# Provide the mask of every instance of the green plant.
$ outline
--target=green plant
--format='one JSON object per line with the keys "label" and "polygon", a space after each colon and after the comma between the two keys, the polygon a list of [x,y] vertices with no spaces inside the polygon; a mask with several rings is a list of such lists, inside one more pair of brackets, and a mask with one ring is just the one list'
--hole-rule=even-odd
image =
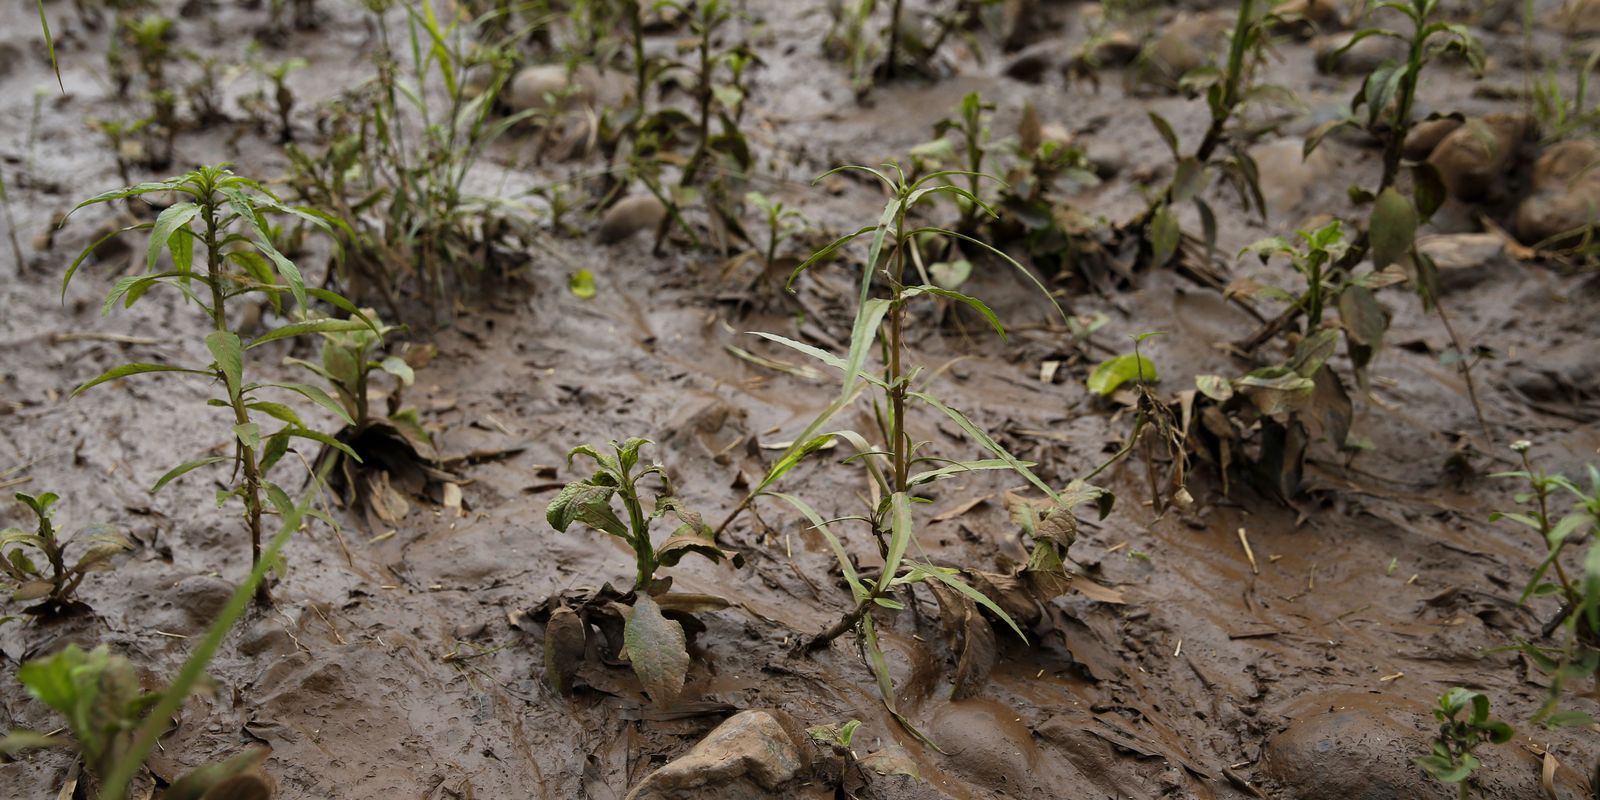
{"label": "green plant", "polygon": [[124,184],[133,185],[130,168],[133,163],[141,163],[145,160],[143,148],[139,142],[129,138],[151,124],[150,118],[129,121],[121,120],[109,120],[92,118],[88,121],[90,126],[101,134],[112,153],[120,179]]}
{"label": "green plant", "polygon": [[1588,105],[1589,76],[1600,66],[1600,50],[1589,55],[1578,68],[1574,92],[1570,97],[1566,95],[1554,71],[1548,71],[1544,77],[1532,85],[1531,104],[1534,117],[1538,120],[1540,130],[1548,140],[1559,140],[1578,133],[1592,134],[1600,129],[1600,108]]}
{"label": "green plant", "polygon": [[[1227,58],[1223,66],[1203,65],[1183,74],[1179,86],[1187,93],[1205,95],[1210,121],[1203,137],[1191,155],[1184,155],[1174,128],[1163,116],[1152,111],[1147,115],[1172,154],[1175,164],[1172,181],[1153,197],[1145,212],[1133,220],[1122,232],[1136,234],[1148,247],[1150,266],[1166,266],[1178,249],[1181,234],[1174,207],[1193,200],[1200,215],[1208,260],[1215,247],[1217,228],[1215,213],[1201,195],[1215,168],[1236,187],[1246,210],[1254,207],[1264,220],[1266,214],[1258,168],[1245,148],[1262,131],[1237,125],[1240,113],[1250,102],[1293,106],[1299,104],[1292,92],[1280,86],[1255,81],[1265,58],[1271,29],[1282,22],[1265,0],[1242,0],[1230,35]],[[1227,157],[1216,161],[1218,149],[1227,148]]]}
{"label": "green plant", "polygon": [[[129,783],[172,724],[179,709],[201,683],[205,669],[225,637],[245,611],[290,536],[300,529],[304,517],[313,513],[308,498],[285,507],[280,528],[264,550],[263,557],[225,603],[217,618],[197,643],[171,683],[158,692],[143,692],[129,662],[100,646],[86,655],[72,644],[52,658],[25,663],[17,672],[31,693],[63,715],[91,774],[100,779],[99,800],[125,800]],[[254,748],[224,761],[203,766],[174,782],[163,796],[165,800],[228,800],[232,795],[223,790],[249,788],[232,782],[237,775],[248,782],[267,752]],[[9,755],[22,749],[62,744],[56,737],[15,729],[0,738],[0,752]]]}
{"label": "green plant", "polygon": [[[333,111],[334,136],[319,158],[291,145],[292,185],[306,203],[328,211],[341,222],[345,246],[336,258],[337,275],[347,294],[364,301],[381,300],[392,319],[406,319],[413,303],[421,303],[437,320],[452,314],[464,290],[483,278],[507,273],[526,260],[526,248],[513,239],[528,215],[504,198],[471,193],[466,180],[493,141],[537,112],[536,108],[499,118],[493,111],[510,72],[513,57],[507,45],[479,42],[475,36],[498,12],[471,19],[455,17],[442,24],[431,4],[407,0],[370,0],[368,6],[378,33],[377,77],[349,93]],[[398,41],[388,11],[397,5],[404,10],[404,38]],[[488,73],[481,85],[470,80],[475,69]]]}
{"label": "green plant", "polygon": [[[53,522],[51,508],[59,499],[57,495],[47,492],[36,496],[18,493],[15,498],[30,509],[36,518],[36,530],[32,533],[13,527],[0,530],[0,571],[13,583],[11,599],[15,601],[42,600],[28,612],[47,616],[83,606],[72,598],[87,574],[113,569],[112,557],[132,549],[131,541],[110,526],[91,525],[80,530],[75,536],[85,544],[72,566],[68,566],[66,547],[70,538],[59,536]],[[26,554],[29,548],[36,550],[46,563],[42,567]]]}
{"label": "green plant", "polygon": [[[1464,800],[1469,797],[1470,776],[1482,764],[1473,753],[1483,743],[1503,744],[1511,739],[1514,730],[1505,723],[1489,717],[1489,699],[1483,694],[1455,686],[1441,696],[1433,714],[1441,724],[1430,753],[1413,759],[1414,763],[1439,782],[1459,785],[1459,797]],[[1465,710],[1468,716],[1456,719]]]}
{"label": "green plant", "polygon": [[[656,579],[657,569],[676,565],[683,556],[694,553],[715,561],[740,559],[719,547],[700,515],[684,508],[673,494],[663,466],[657,464],[639,465],[639,449],[650,441],[634,437],[622,442],[611,442],[611,455],[587,445],[572,449],[567,461],[580,454],[592,459],[598,469],[587,479],[569,482],[547,508],[547,521],[556,531],[565,532],[575,522],[622,539],[634,551],[636,568],[629,612],[620,639],[637,675],[654,703],[669,705],[682,690],[689,662],[686,639],[681,623],[663,616],[663,606],[672,607],[671,579]],[[679,522],[675,529],[659,544],[652,542],[650,524],[669,514]],[[652,477],[659,487],[653,498],[653,509],[646,510],[640,482]],[[547,659],[560,649],[552,634],[547,632]],[[588,608],[578,612],[583,631],[589,626]],[[611,501],[620,501],[626,520],[618,516]],[[553,616],[547,631],[559,631]],[[557,689],[564,689],[565,681],[556,677]],[[551,669],[553,677],[561,670]]]}
{"label": "green plant", "polygon": [[[1495,474],[1524,481],[1531,491],[1515,495],[1518,503],[1533,506],[1528,512],[1496,512],[1489,519],[1513,521],[1537,533],[1547,552],[1530,577],[1518,601],[1523,604],[1536,597],[1554,597],[1560,604],[1557,614],[1544,625],[1541,638],[1547,639],[1559,630],[1561,637],[1552,647],[1525,641],[1517,646],[1551,677],[1549,694],[1534,718],[1552,725],[1585,725],[1593,721],[1583,712],[1556,710],[1565,685],[1600,673],[1600,469],[1588,466],[1589,489],[1585,490],[1567,476],[1548,474],[1536,467],[1529,455],[1531,444],[1522,440],[1512,445],[1524,464],[1522,470]],[[1569,544],[1583,541],[1586,536],[1591,541],[1579,575],[1571,575],[1561,559]],[[1555,507],[1560,497],[1567,497],[1572,503],[1564,514]]]}
{"label": "green plant", "polygon": [[[236,477],[227,490],[218,492],[219,504],[232,497],[241,500],[251,541],[252,565],[261,561],[262,517],[269,502],[273,510],[286,517],[293,504],[285,490],[265,476],[289,452],[294,439],[311,440],[358,457],[346,445],[305,425],[291,407],[259,397],[264,390],[273,389],[314,402],[352,424],[345,411],[322,390],[303,384],[257,382],[248,378],[249,352],[267,343],[305,334],[353,330],[374,327],[350,302],[330,291],[306,286],[298,268],[273,246],[266,221],[269,214],[294,216],[326,231],[332,228],[315,210],[286,206],[258,183],[219,166],[209,166],[174,178],[110,191],[85,200],[73,209],[134,197],[171,194],[183,199],[167,207],[155,220],[116,230],[84,249],[63,277],[63,300],[71,280],[86,258],[108,239],[132,230],[150,231],[144,273],[119,279],[105,299],[106,313],[118,304],[130,307],[156,285],[175,289],[204,313],[211,329],[203,341],[213,360],[204,366],[130,362],[113,368],[74,389],[74,396],[102,383],[144,373],[173,372],[215,381],[224,394],[209,403],[229,410],[233,455],[204,457],[173,467],[154,484],[152,493],[195,468],[228,463]],[[308,318],[259,335],[249,342],[229,326],[229,304],[251,295],[263,296],[267,304],[281,312],[287,294],[306,315],[312,298],[352,314],[353,319]],[[277,419],[284,425],[271,435],[264,433],[262,419]],[[171,270],[155,271],[162,253],[169,255]],[[269,598],[263,583],[258,598],[265,603]]]}
{"label": "green plant", "polygon": [[[395,522],[403,505],[389,500],[387,477],[366,481],[363,474],[375,471],[397,474],[419,473],[435,480],[452,481],[458,478],[441,470],[431,434],[423,427],[415,409],[403,407],[402,390],[414,384],[414,364],[400,355],[386,354],[385,339],[400,328],[384,325],[372,309],[361,309],[364,316],[372,321],[373,327],[323,331],[319,364],[289,357],[285,362],[299,365],[325,379],[350,422],[332,437],[360,457],[352,459],[345,450],[324,446],[319,462],[332,462],[329,486],[348,502],[374,509],[386,522]],[[371,408],[369,391],[375,371],[389,374],[395,381],[395,390],[388,395],[388,408],[380,413]],[[416,348],[408,352],[418,364],[431,356],[432,348]]]}
{"label": "green plant", "polygon": [[[1303,464],[1310,444],[1320,437],[1341,450],[1351,447],[1350,424],[1354,414],[1345,382],[1328,364],[1342,340],[1352,367],[1355,383],[1365,391],[1369,387],[1366,369],[1381,348],[1389,320],[1376,299],[1376,290],[1400,280],[1392,271],[1353,271],[1344,258],[1349,249],[1341,222],[1334,220],[1315,229],[1297,231],[1297,243],[1280,237],[1265,238],[1243,249],[1264,259],[1286,258],[1306,287],[1296,294],[1276,287],[1256,287],[1251,294],[1289,303],[1305,316],[1305,324],[1285,361],[1257,368],[1238,378],[1209,375],[1196,375],[1197,404],[1213,404],[1234,425],[1209,427],[1201,436],[1221,467],[1244,461],[1247,442],[1257,443],[1255,465],[1270,488],[1286,499],[1298,492]],[[1338,319],[1324,319],[1332,309]]]}
{"label": "green plant", "polygon": [[274,100],[279,128],[279,143],[287,143],[293,139],[291,116],[295,102],[294,95],[288,85],[288,76],[293,72],[304,68],[308,63],[302,58],[292,58],[262,66],[262,74],[271,81],[274,89]]}
{"label": "green plant", "polygon": [[745,194],[745,200],[759,211],[766,230],[765,243],[762,253],[764,268],[772,270],[778,261],[778,253],[783,243],[807,229],[809,222],[802,210],[787,205],[783,202],[769,197],[759,192],[752,191]]}
{"label": "green plant", "polygon": [[[877,678],[883,702],[896,718],[915,731],[896,709],[894,688],[878,638],[873,609],[904,609],[897,595],[926,584],[946,610],[940,615],[963,642],[956,694],[981,686],[983,651],[992,659],[992,631],[977,610],[982,607],[1022,637],[1022,628],[1011,614],[968,581],[991,580],[990,576],[928,562],[918,541],[917,494],[932,483],[976,470],[1007,470],[1017,473],[1049,498],[1032,533],[1032,557],[1020,576],[993,576],[994,580],[1024,582],[1041,597],[1053,597],[1067,587],[1063,559],[1076,531],[1071,507],[1092,500],[1109,501],[1100,490],[1077,483],[1058,493],[965,415],[942,402],[917,382],[923,371],[907,362],[908,308],[915,299],[934,297],[955,301],[974,309],[1004,337],[1004,328],[989,307],[976,298],[913,279],[921,238],[949,237],[976,245],[1016,268],[1049,297],[1035,277],[1007,255],[959,232],[911,223],[916,206],[948,192],[993,214],[982,200],[946,179],[958,173],[935,172],[910,182],[897,167],[891,175],[868,167],[848,166],[832,171],[859,170],[878,179],[891,194],[878,221],[825,245],[795,269],[790,282],[859,238],[870,242],[859,289],[849,351],[845,358],[774,334],[757,334],[812,357],[843,373],[840,392],[776,460],[764,478],[716,529],[721,532],[759,497],[775,497],[796,508],[829,543],[851,594],[851,604],[835,623],[799,644],[802,651],[816,651],[846,632],[855,631]],[[855,449],[849,459],[865,468],[871,499],[864,514],[842,518],[865,524],[884,563],[876,577],[861,574],[830,524],[808,501],[770,488],[795,466],[837,438]],[[961,462],[924,453],[909,431],[908,414],[915,403],[948,417],[987,452],[988,458]],[[877,442],[853,430],[826,431],[826,426],[865,390],[872,393]],[[882,372],[868,371],[865,360],[872,350],[882,350]],[[874,281],[881,281],[887,294],[874,297]]]}

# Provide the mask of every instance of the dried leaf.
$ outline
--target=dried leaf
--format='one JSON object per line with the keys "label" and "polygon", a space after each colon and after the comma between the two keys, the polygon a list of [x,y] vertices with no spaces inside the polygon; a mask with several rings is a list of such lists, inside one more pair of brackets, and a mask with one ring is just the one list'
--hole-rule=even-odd
{"label": "dried leaf", "polygon": [[546,679],[553,690],[562,695],[569,695],[572,690],[572,680],[585,657],[588,627],[577,613],[562,605],[552,612],[545,629],[544,658]]}

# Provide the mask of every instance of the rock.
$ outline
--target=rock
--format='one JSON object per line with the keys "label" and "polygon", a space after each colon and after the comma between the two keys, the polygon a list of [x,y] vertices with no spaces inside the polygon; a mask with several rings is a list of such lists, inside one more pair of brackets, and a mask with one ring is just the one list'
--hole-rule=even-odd
{"label": "rock", "polygon": [[1371,36],[1361,40],[1347,50],[1339,52],[1354,35],[1354,33],[1323,37],[1317,40],[1314,50],[1314,62],[1319,72],[1327,74],[1365,76],[1386,62],[1399,62],[1407,57],[1407,48],[1405,43],[1386,36]]}
{"label": "rock", "polygon": [[1290,0],[1276,8],[1274,12],[1281,17],[1293,19],[1288,28],[1306,34],[1339,30],[1344,27],[1343,12],[1337,0]]}
{"label": "rock", "polygon": [[530,110],[549,110],[553,107],[564,108],[570,104],[588,101],[592,95],[592,88],[581,73],[571,75],[564,66],[556,64],[525,66],[514,75],[504,91],[505,101],[514,113]]}
{"label": "rock", "polygon": [[1437,266],[1440,292],[1447,293],[1464,290],[1479,285],[1507,267],[1505,256],[1505,242],[1498,233],[1461,233],[1423,236],[1417,240],[1416,245],[1419,251],[1431,257]]}
{"label": "rock", "polygon": [[1046,72],[1056,67],[1057,56],[1063,49],[1060,43],[1055,41],[1046,41],[1025,48],[1010,59],[1003,71],[1006,76],[1029,83],[1039,83]]}
{"label": "rock", "polygon": [[1403,157],[1412,161],[1425,161],[1443,139],[1462,125],[1464,120],[1453,117],[1441,117],[1414,123],[1403,144]]}
{"label": "rock", "polygon": [[685,754],[648,775],[626,796],[626,800],[753,800],[757,798],[788,796],[777,792],[809,766],[811,746],[802,729],[777,710],[747,710],[733,716],[721,724]]}
{"label": "rock", "polygon": [[616,203],[603,215],[598,234],[601,243],[615,243],[631,237],[640,231],[657,227],[668,213],[665,205],[652,194],[630,195]]}
{"label": "rock", "polygon": [[1530,195],[1519,206],[1516,219],[1516,233],[1523,242],[1531,245],[1554,239],[1600,221],[1600,168],[1600,146],[1589,140],[1572,140],[1557,144],[1544,151],[1535,164]]}
{"label": "rock", "polygon": [[235,586],[219,578],[207,575],[195,575],[183,579],[174,586],[170,594],[173,606],[181,610],[190,626],[189,630],[174,632],[183,633],[205,629],[212,624],[233,593]]}
{"label": "rock", "polygon": [[1501,184],[1529,127],[1526,115],[1511,113],[1496,113],[1469,120],[1443,138],[1428,157],[1428,162],[1437,168],[1445,186],[1451,196],[1464,201],[1479,200]]}
{"label": "rock", "polygon": [[1288,791],[1283,797],[1294,800],[1392,800],[1396,798],[1449,798],[1452,793],[1413,765],[1410,759],[1428,751],[1428,737],[1418,728],[1403,724],[1388,716],[1381,699],[1372,695],[1350,694],[1330,696],[1317,710],[1295,717],[1287,728],[1269,741],[1265,754],[1267,771]]}
{"label": "rock", "polygon": [[1600,360],[1595,359],[1592,343],[1584,341],[1573,341],[1555,347],[1540,354],[1535,361],[1515,363],[1507,370],[1511,384],[1530,399],[1545,402],[1572,403],[1600,399]]}
{"label": "rock", "polygon": [[964,700],[950,702],[934,712],[925,732],[947,753],[947,758],[966,778],[1006,796],[1027,796],[1039,785],[1034,775],[1042,759],[1030,731],[1014,708],[987,698],[975,697]]}
{"label": "rock", "polygon": [[1141,47],[1139,40],[1131,33],[1121,30],[1113,30],[1092,42],[1086,53],[1086,57],[1092,67],[1120,67],[1131,63],[1139,54]]}
{"label": "rock", "polygon": [[1161,34],[1144,48],[1139,57],[1138,82],[1175,90],[1184,74],[1210,62],[1230,24],[1230,20],[1215,14],[1194,14],[1182,13],[1163,29]]}
{"label": "rock", "polygon": [[[1427,752],[1438,724],[1423,705],[1395,695],[1368,693],[1330,693],[1308,696],[1296,702],[1289,726],[1268,742],[1264,755],[1266,772],[1279,784],[1281,791],[1270,796],[1284,800],[1448,800],[1457,796],[1455,788],[1436,782],[1413,764],[1412,759]],[[1500,745],[1484,745],[1474,752],[1484,764],[1473,776],[1474,797],[1550,797],[1540,786],[1540,760],[1515,741]],[[1555,775],[1555,795],[1562,800],[1580,800],[1586,796],[1578,790],[1581,780],[1571,769],[1561,766]]]}
{"label": "rock", "polygon": [[1319,181],[1332,174],[1333,168],[1329,156],[1321,147],[1303,159],[1303,142],[1296,138],[1283,138],[1256,145],[1249,150],[1250,156],[1255,160],[1261,180],[1261,190],[1271,218],[1281,221],[1297,208]]}
{"label": "rock", "polygon": [[1600,33],[1600,0],[1566,0],[1561,7],[1553,12],[1547,21],[1547,26],[1563,33],[1584,36]]}

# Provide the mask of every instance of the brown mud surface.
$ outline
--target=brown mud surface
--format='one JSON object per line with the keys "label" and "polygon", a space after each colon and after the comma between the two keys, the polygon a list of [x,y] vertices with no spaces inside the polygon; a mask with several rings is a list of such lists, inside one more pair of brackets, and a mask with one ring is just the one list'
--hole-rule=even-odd
{"label": "brown mud surface", "polygon": [[[849,601],[827,548],[790,510],[765,503],[734,526],[725,545],[746,555],[744,568],[687,561],[670,571],[679,590],[725,595],[733,606],[704,616],[680,710],[655,711],[627,668],[587,667],[574,698],[559,697],[543,683],[542,634],[513,627],[509,617],[561,591],[632,580],[632,557],[615,540],[583,529],[557,535],[543,518],[573,445],[645,435],[687,504],[718,520],[837,389],[829,375],[811,381],[736,358],[729,344],[788,362],[797,358],[744,333],[764,329],[834,349],[847,338],[858,262],[820,267],[789,297],[750,284],[749,268],[725,277],[722,258],[673,247],[654,257],[644,236],[610,245],[549,234],[516,284],[479,301],[431,337],[440,352],[408,394],[448,455],[509,450],[466,466],[462,512],[424,501],[392,528],[349,517],[338,535],[321,526],[291,542],[273,610],[250,612],[211,666],[216,695],[190,701],[151,766],[162,777],[257,742],[273,748],[267,766],[283,798],[616,798],[739,708],[779,708],[808,726],[860,718],[856,752],[904,749],[925,780],[874,778],[865,796],[988,798],[1450,797],[1406,766],[1433,729],[1425,707],[1456,684],[1489,693],[1497,716],[1520,723],[1542,702],[1545,677],[1521,656],[1493,649],[1536,635],[1554,607],[1515,601],[1542,549],[1528,536],[1487,516],[1513,506],[1509,442],[1529,438],[1545,465],[1571,473],[1595,458],[1600,437],[1593,410],[1523,397],[1516,376],[1556,358],[1593,366],[1600,281],[1499,255],[1455,276],[1445,300],[1464,339],[1495,349],[1475,374],[1494,441],[1483,441],[1439,323],[1407,292],[1384,293],[1392,344],[1374,365],[1375,398],[1357,398],[1354,429],[1375,446],[1354,458],[1314,449],[1306,493],[1286,505],[1237,481],[1225,497],[1215,474],[1195,475],[1193,512],[1155,515],[1137,459],[1100,476],[1120,500],[1108,519],[1085,524],[1071,554],[1088,576],[1122,596],[1068,594],[1026,643],[1000,634],[1001,661],[977,698],[949,701],[951,665],[932,607],[881,617],[903,712],[945,751],[926,749],[890,719],[850,635],[810,659],[789,656],[789,645],[841,615]],[[153,497],[145,490],[166,467],[227,443],[200,386],[163,378],[124,381],[69,401],[70,388],[120,361],[205,360],[193,313],[170,295],[103,317],[99,299],[127,262],[99,258],[59,301],[61,273],[106,215],[76,215],[46,251],[28,245],[56,213],[118,181],[105,147],[80,120],[118,111],[101,75],[105,31],[87,31],[60,1],[51,4],[67,94],[53,86],[31,3],[9,2],[0,14],[0,154],[5,163],[27,263],[0,262],[0,466],[19,490],[61,493],[63,522],[117,521],[142,545],[116,572],[91,578],[81,591],[94,613],[59,622],[0,626],[0,722],[48,731],[56,723],[14,680],[17,663],[68,642],[107,643],[155,675],[171,676],[248,564],[236,515],[215,508],[213,483],[195,474]],[[1131,216],[1171,163],[1145,112],[1159,110],[1191,142],[1205,126],[1204,102],[1125,90],[1120,71],[1105,71],[1098,92],[1049,70],[1040,85],[1002,77],[1007,57],[990,43],[981,62],[957,45],[944,80],[883,85],[857,105],[840,66],[819,55],[826,15],[789,2],[751,2],[752,40],[764,60],[752,94],[762,190],[800,206],[826,230],[849,230],[874,220],[884,198],[865,182],[808,183],[836,163],[877,163],[920,143],[969,90],[996,104],[996,136],[1010,132],[1025,99],[1119,169],[1075,204],[1112,220]],[[911,345],[921,364],[948,365],[935,387],[1057,486],[1090,470],[1125,439],[1131,417],[1084,389],[1086,370],[1142,330],[1170,332],[1143,345],[1172,391],[1200,373],[1241,371],[1219,347],[1256,324],[1217,295],[1170,273],[1146,274],[1126,292],[1067,296],[1072,312],[1111,318],[1081,353],[1014,273],[979,270],[972,288],[1008,321],[1009,344],[955,312],[923,320]],[[1262,179],[1283,205],[1266,228],[1214,186],[1223,254],[1318,212],[1358,215],[1344,188],[1374,180],[1379,154],[1360,139],[1333,139],[1317,178],[1272,169]],[[1001,500],[1020,480],[982,473],[938,485],[935,523],[919,534],[933,561],[996,568],[1027,556]],[[1540,798],[1541,753],[1557,757],[1559,798],[1585,798],[1600,742],[1589,729],[1548,732],[1519,724],[1515,742],[1489,750],[1476,792],[1491,798]],[[308,110],[367,73],[369,33],[355,4],[323,3],[320,29],[293,33],[271,56],[309,59],[292,84]],[[181,136],[179,165],[232,160],[248,175],[281,175],[286,161],[271,138],[238,121]],[[1358,79],[1317,74],[1310,44],[1286,39],[1272,78],[1298,90],[1312,111],[1282,128],[1294,142],[1353,92]],[[265,11],[191,2],[200,11],[176,17],[183,45],[237,61]],[[857,512],[858,471],[821,459],[786,478],[785,490],[814,500],[826,517]],[[1423,83],[1426,108],[1481,112],[1521,107],[1486,95],[1462,66],[1438,65]],[[71,756],[47,752],[0,765],[0,797],[54,797]],[[531,166],[529,137],[513,135],[495,149],[488,185],[518,188],[586,165]],[[1521,33],[1484,32],[1493,84],[1520,86]],[[914,417],[911,433],[952,459],[978,453],[945,419]],[[1068,50],[1083,38],[1079,3],[1053,3],[1039,38]],[[1451,204],[1430,233],[1473,229],[1476,210]],[[1249,260],[1232,272],[1288,286],[1288,267]],[[599,294],[582,301],[564,288],[573,269],[593,270]],[[1409,777],[1410,785],[1351,787],[1337,782],[1368,773]],[[845,545],[870,565],[871,540],[846,527]],[[36,144],[27,147],[35,90],[42,92]],[[1539,49],[1559,50],[1568,40],[1540,28]],[[1238,538],[1243,528],[1259,564],[1254,571]],[[1065,362],[1045,383],[1042,361]]]}

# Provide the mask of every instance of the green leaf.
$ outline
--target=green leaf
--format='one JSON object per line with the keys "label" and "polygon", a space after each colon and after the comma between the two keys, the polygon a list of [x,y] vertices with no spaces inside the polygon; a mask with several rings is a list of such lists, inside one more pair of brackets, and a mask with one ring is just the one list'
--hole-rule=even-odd
{"label": "green leaf", "polygon": [[911,500],[906,492],[896,492],[890,496],[891,528],[891,535],[884,566],[878,582],[877,593],[881,595],[888,589],[896,576],[902,559],[914,535],[914,530],[910,506]]}
{"label": "green leaf", "polygon": [[1149,226],[1149,235],[1152,252],[1150,266],[1154,268],[1165,266],[1176,252],[1181,233],[1176,217],[1169,205],[1163,204],[1156,209]]}
{"label": "green leaf", "polygon": [[1360,285],[1346,285],[1340,293],[1338,303],[1340,318],[1348,337],[1357,344],[1375,349],[1380,348],[1388,325],[1387,319],[1372,290]]}
{"label": "green leaf", "polygon": [[930,266],[929,272],[936,284],[945,289],[953,290],[958,288],[967,281],[973,270],[973,265],[969,260],[963,259],[953,261],[939,262]]}
{"label": "green leaf", "polygon": [[166,365],[143,363],[134,363],[117,366],[74,389],[72,396],[80,394],[93,386],[133,375],[158,372],[174,372],[206,376],[212,375],[209,371]]}
{"label": "green leaf", "polygon": [[1010,468],[1059,504],[1062,497],[1040,478],[1023,462],[1017,459],[978,426],[962,412],[946,405],[933,396],[923,392],[909,392],[908,396],[913,397],[933,407],[951,419],[970,436],[993,455],[1009,464]]}
{"label": "green leaf", "polygon": [[625,625],[624,634],[625,650],[641,683],[655,705],[662,708],[669,707],[682,692],[689,664],[685,635],[680,624],[663,616],[657,603],[647,592],[639,591]]}
{"label": "green leaf", "polygon": [[838,538],[831,532],[826,523],[812,506],[796,496],[777,492],[769,492],[765,494],[787,502],[802,513],[811,523],[813,528],[821,533],[833,552],[856,602],[862,602],[870,593],[861,582],[847,552]]}
{"label": "green leaf", "polygon": [[149,491],[153,494],[157,493],[169,483],[179,477],[201,467],[232,460],[232,457],[224,456],[212,456],[186,462],[173,468],[161,476]]}
{"label": "green leaf", "polygon": [[403,358],[396,356],[387,356],[380,363],[380,368],[400,380],[401,384],[405,386],[410,386],[414,384],[415,374],[413,369]]}
{"label": "green leaf", "polygon": [[346,424],[353,426],[355,422],[347,410],[320,388],[312,385],[296,383],[272,383],[265,385],[293,392],[302,396],[331,412]]}
{"label": "green leaf", "polygon": [[37,7],[41,28],[52,68],[58,80],[58,86],[64,96],[65,93],[64,84],[62,80],[53,40],[47,18],[43,0],[38,0]]}
{"label": "green leaf", "polygon": [[1148,117],[1171,152],[1175,159],[1180,158],[1179,141],[1170,123],[1162,116],[1154,112],[1147,112]]}
{"label": "green leaf", "polygon": [[1369,225],[1369,238],[1374,269],[1380,270],[1405,258],[1409,253],[1414,242],[1417,225],[1417,212],[1411,201],[1392,187],[1384,190],[1376,200]]}
{"label": "green leaf", "polygon": [[240,443],[252,450],[260,449],[260,429],[259,424],[252,422],[247,422],[234,425],[231,429]]}
{"label": "green leaf", "polygon": [[1087,385],[1090,391],[1102,396],[1109,395],[1126,382],[1135,380],[1147,383],[1159,382],[1159,378],[1154,363],[1142,355],[1129,353],[1121,355],[1103,362],[1096,367],[1087,378]]}
{"label": "green leaf", "polygon": [[370,326],[365,322],[358,320],[325,319],[314,320],[291,323],[270,331],[251,341],[244,349],[251,349],[272,341],[314,333],[327,333],[369,330]]}
{"label": "green leaf", "polygon": [[987,320],[1000,336],[1003,341],[1007,339],[1005,331],[999,319],[987,305],[978,299],[962,293],[930,285],[920,285],[905,289],[902,296],[911,297],[921,293],[931,294],[964,303],[976,310]]}
{"label": "green leaf", "polygon": [[579,299],[587,300],[593,298],[596,294],[596,287],[593,273],[585,268],[569,274],[568,285],[569,291]]}
{"label": "green leaf", "polygon": [[[147,271],[153,270],[161,252],[168,244],[176,232],[198,216],[201,210],[199,205],[191,201],[184,201],[169,207],[158,216],[152,228],[147,250]],[[180,264],[179,271],[186,271]]]}
{"label": "green leaf", "polygon": [[206,338],[206,345],[215,360],[217,367],[225,377],[230,398],[236,402],[240,395],[242,384],[242,353],[240,340],[237,334],[230,331],[222,330],[209,333]]}
{"label": "green leaf", "polygon": [[1584,577],[1582,583],[1582,600],[1577,612],[1582,618],[1587,620],[1590,630],[1600,630],[1600,540],[1590,546],[1584,562]]}
{"label": "green leaf", "polygon": [[1234,394],[1233,386],[1229,380],[1220,376],[1211,374],[1195,375],[1196,388],[1204,395],[1220,403],[1226,403]]}

